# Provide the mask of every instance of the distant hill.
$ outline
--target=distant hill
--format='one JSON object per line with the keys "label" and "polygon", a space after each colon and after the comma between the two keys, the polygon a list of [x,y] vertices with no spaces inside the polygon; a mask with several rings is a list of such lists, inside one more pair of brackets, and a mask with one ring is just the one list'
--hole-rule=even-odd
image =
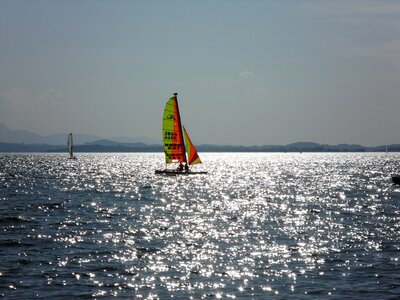
{"label": "distant hill", "polygon": [[[386,149],[385,146],[373,147],[366,147],[359,145],[350,145],[346,144],[336,145],[322,145],[317,143],[307,142],[298,142],[285,145],[278,145],[246,146],[230,146],[208,145],[201,145],[197,147],[198,151],[207,152],[367,152],[384,151],[378,149]],[[400,145],[394,145],[387,151],[400,151]]]}
{"label": "distant hill", "polygon": [[[0,123],[0,142],[7,143],[32,144],[38,144],[61,145],[66,144],[67,137],[67,133],[62,133],[45,136],[39,135],[35,133],[29,131],[23,130],[12,130],[3,124]],[[133,143],[156,144],[160,142],[153,139],[142,137],[131,138],[127,137],[119,136],[117,137],[111,137],[106,139],[119,143]],[[74,133],[74,144],[82,144],[96,141],[102,139],[99,136],[93,135]]]}
{"label": "distant hill", "polygon": [[0,140],[1,142],[14,143],[43,143],[43,137],[37,134],[28,131],[22,130],[13,131],[4,125],[0,123]]}
{"label": "distant hill", "polygon": [[[55,145],[43,144],[30,144],[10,143],[4,143],[0,142],[0,152],[49,152],[57,150],[60,146]],[[66,146],[65,148],[65,152],[67,152]]]}
{"label": "distant hill", "polygon": [[[286,145],[243,146],[225,145],[200,145],[196,147],[199,152],[385,152],[387,146],[388,152],[400,152],[400,144],[386,145],[374,147],[366,147],[359,145],[339,144],[341,145],[324,145],[308,142],[298,142]],[[103,139],[80,144],[74,146],[74,152],[163,152],[163,146],[155,144],[150,145],[142,143],[121,143]],[[67,152],[67,145],[36,144],[5,143],[0,143],[0,152]]]}
{"label": "distant hill", "polygon": [[[230,145],[211,145],[205,144],[196,146],[199,152],[383,152],[387,150],[390,152],[400,152],[400,144],[385,145],[373,147],[366,147],[361,145],[347,144],[332,145],[320,144],[312,142],[297,142],[285,145],[240,146]],[[32,132],[23,130],[12,130],[0,122],[0,152],[67,152],[66,139],[67,133],[56,134],[47,136],[42,136]],[[151,139],[145,137],[131,138],[121,136],[112,138],[103,139],[97,136],[80,134],[76,133],[74,136],[74,152],[163,152],[163,147],[159,141]]]}
{"label": "distant hill", "polygon": [[155,145],[150,145],[140,142],[118,142],[110,140],[105,139],[101,139],[99,140],[98,140],[91,142],[84,143],[84,145],[94,145],[110,147],[120,146],[124,147],[133,148],[137,148],[150,147]]}
{"label": "distant hill", "polygon": [[[74,145],[74,152],[162,152],[163,150],[162,145],[147,145],[140,143],[125,144],[121,143],[117,143],[110,141],[107,144],[104,140],[103,142],[98,144],[94,143],[90,143],[77,145]],[[67,146],[61,145],[39,144],[30,144],[8,143],[0,143],[0,152],[63,152],[67,153]]]}
{"label": "distant hill", "polygon": [[132,138],[121,136],[117,136],[119,137],[111,137],[106,139],[109,140],[119,143],[141,143],[149,145],[160,144],[160,140],[157,140],[145,137],[140,137]]}
{"label": "distant hill", "polygon": [[[3,124],[0,123],[0,142],[6,143],[33,144],[40,144],[59,145],[66,144],[67,137],[67,133],[63,133],[46,136],[39,135],[35,133],[29,131],[23,130],[12,130]],[[78,134],[74,134],[74,142],[77,144],[100,139],[100,137],[93,135]]]}

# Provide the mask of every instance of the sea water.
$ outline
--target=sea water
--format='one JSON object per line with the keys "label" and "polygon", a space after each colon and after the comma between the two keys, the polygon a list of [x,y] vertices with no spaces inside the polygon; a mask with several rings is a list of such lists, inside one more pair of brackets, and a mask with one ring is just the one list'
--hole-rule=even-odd
{"label": "sea water", "polygon": [[105,297],[155,299],[254,299],[323,298],[385,299],[400,298],[400,189],[392,184],[390,174],[400,172],[400,153],[202,153],[204,164],[193,168],[209,171],[208,175],[174,176],[154,175],[155,168],[164,168],[162,153],[97,154],[77,153],[78,160],[68,160],[66,154],[0,154],[0,294],[8,299],[44,298],[48,299],[99,298]]}

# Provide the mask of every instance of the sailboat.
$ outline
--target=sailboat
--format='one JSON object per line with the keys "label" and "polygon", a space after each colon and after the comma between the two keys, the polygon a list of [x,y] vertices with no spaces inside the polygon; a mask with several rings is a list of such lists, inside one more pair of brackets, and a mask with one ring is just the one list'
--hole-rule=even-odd
{"label": "sailboat", "polygon": [[69,133],[67,137],[67,143],[69,156],[68,159],[76,159],[76,158],[73,154],[73,142],[72,133]]}
{"label": "sailboat", "polygon": [[208,174],[204,171],[191,171],[188,166],[202,163],[198,154],[185,128],[182,129],[181,121],[177,97],[177,93],[174,93],[172,97],[167,102],[164,110],[163,121],[163,128],[162,126],[165,160],[166,164],[179,163],[178,169],[173,169],[155,170],[155,174],[177,175],[202,174]]}

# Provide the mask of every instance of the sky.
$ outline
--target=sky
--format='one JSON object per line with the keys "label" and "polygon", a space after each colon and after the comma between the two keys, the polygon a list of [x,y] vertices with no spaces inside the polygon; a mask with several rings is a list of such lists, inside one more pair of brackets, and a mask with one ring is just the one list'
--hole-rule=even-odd
{"label": "sky", "polygon": [[174,92],[178,93],[182,121],[195,144],[266,145],[308,141],[324,144],[352,143],[370,146],[400,143],[400,1],[372,1],[366,0],[326,1],[292,0],[270,1],[240,0],[198,1],[172,0],[168,1],[76,0],[63,1],[45,0],[2,0],[0,4],[0,122],[14,130],[29,130],[42,135],[69,132],[107,136],[147,137],[161,140],[162,115],[165,103]]}

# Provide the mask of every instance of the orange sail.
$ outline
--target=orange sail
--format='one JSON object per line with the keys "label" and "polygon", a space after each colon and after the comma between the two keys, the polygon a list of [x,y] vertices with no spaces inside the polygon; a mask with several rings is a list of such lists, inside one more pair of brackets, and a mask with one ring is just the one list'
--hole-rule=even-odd
{"label": "orange sail", "polygon": [[186,127],[183,127],[185,140],[186,147],[186,151],[188,155],[188,161],[189,165],[197,164],[202,163],[194,146],[189,137],[185,128]]}
{"label": "orange sail", "polygon": [[166,163],[181,162],[186,162],[185,146],[184,146],[182,130],[179,109],[176,94],[169,99],[165,107],[163,121],[163,134],[164,148]]}

